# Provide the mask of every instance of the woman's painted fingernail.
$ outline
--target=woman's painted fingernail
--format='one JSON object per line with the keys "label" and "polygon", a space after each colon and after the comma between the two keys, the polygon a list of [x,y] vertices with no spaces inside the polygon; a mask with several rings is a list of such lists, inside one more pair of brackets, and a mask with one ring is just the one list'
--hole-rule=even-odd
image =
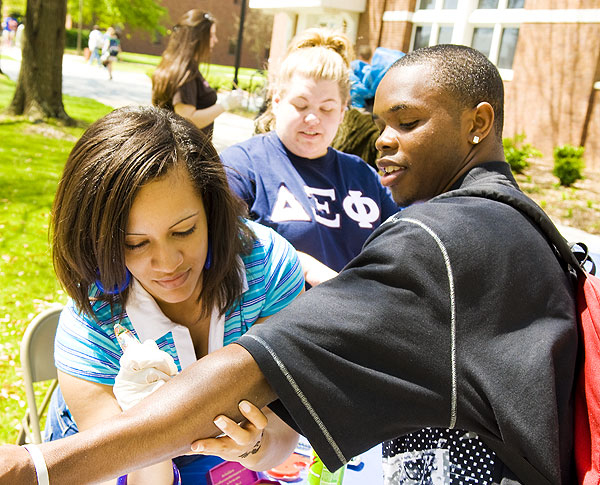
{"label": "woman's painted fingernail", "polygon": [[196,452],[200,452],[204,450],[204,446],[201,444],[193,444],[191,449]]}
{"label": "woman's painted fingernail", "polygon": [[241,401],[239,405],[241,411],[247,413],[251,411],[251,407],[249,403],[246,401]]}
{"label": "woman's painted fingernail", "polygon": [[225,427],[226,423],[225,420],[221,417],[219,417],[214,420],[214,424],[221,429],[224,427]]}

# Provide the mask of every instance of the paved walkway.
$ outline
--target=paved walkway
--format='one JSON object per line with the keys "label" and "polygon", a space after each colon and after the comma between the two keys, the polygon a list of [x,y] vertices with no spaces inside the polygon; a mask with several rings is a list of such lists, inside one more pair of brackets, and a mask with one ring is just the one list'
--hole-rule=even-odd
{"label": "paved walkway", "polygon": [[[144,105],[149,105],[151,98],[151,82],[149,77],[145,74],[127,72],[117,70],[113,71],[113,81],[108,80],[108,72],[102,67],[95,65],[89,65],[79,56],[65,54],[63,58],[63,93],[71,95],[91,98],[113,107],[119,107],[133,104]],[[216,118],[213,142],[219,152],[230,145],[249,138],[253,131],[253,124],[251,119],[229,113],[225,113]],[[570,241],[581,241],[587,244],[596,261],[600,266],[600,236],[592,235],[578,229],[557,225],[562,234]],[[3,47],[1,53],[13,59],[2,58],[0,62],[3,71],[13,80],[17,80],[21,54],[19,49]]]}

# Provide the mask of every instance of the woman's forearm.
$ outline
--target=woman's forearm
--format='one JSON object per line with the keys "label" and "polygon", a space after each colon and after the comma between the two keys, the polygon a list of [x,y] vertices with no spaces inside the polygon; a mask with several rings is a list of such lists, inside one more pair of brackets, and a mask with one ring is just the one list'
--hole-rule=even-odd
{"label": "woman's forearm", "polygon": [[128,474],[127,479],[127,485],[172,485],[174,482],[173,463],[171,460],[167,460]]}
{"label": "woman's forearm", "polygon": [[219,103],[215,103],[214,105],[201,109],[197,109],[191,105],[176,104],[174,108],[175,112],[181,116],[188,119],[196,126],[201,129],[213,123],[218,116],[226,111],[224,107]]}
{"label": "woman's forearm", "polygon": [[338,273],[321,262],[309,254],[299,251],[297,251],[303,270],[306,282],[308,282],[313,287],[323,282],[336,277]]}
{"label": "woman's forearm", "polygon": [[223,106],[218,103],[203,109],[197,109],[192,115],[190,119],[197,127],[201,129],[209,125],[214,122],[217,117],[226,111]]}

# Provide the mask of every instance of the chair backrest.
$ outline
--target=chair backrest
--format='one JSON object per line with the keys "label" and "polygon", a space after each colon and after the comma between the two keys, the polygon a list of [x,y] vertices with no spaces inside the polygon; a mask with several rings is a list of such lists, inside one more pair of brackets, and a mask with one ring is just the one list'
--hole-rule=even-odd
{"label": "chair backrest", "polygon": [[[21,341],[20,354],[21,362],[28,406],[28,415],[24,420],[24,430],[22,434],[26,434],[35,443],[41,442],[38,408],[36,403],[33,383],[39,382],[58,378],[54,362],[54,339],[62,307],[57,306],[43,311],[36,316],[28,326]],[[49,399],[48,394],[39,410],[43,413]],[[29,423],[31,427],[31,434],[25,427]],[[19,440],[23,439],[22,435]]]}

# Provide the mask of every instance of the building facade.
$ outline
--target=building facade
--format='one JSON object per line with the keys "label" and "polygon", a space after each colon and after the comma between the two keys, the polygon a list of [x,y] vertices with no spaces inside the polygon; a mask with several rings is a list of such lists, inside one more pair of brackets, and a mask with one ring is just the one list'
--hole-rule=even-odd
{"label": "building facade", "polygon": [[[125,29],[122,39],[122,46],[125,51],[157,55],[161,55],[168,43],[168,35],[172,27],[183,14],[189,10],[197,8],[209,12],[215,17],[217,24],[217,36],[219,41],[214,48],[211,57],[211,63],[226,65],[234,65],[239,23],[241,12],[241,2],[247,0],[164,0],[160,3],[168,10],[168,17],[163,23],[167,30],[167,35],[162,36],[157,32],[151,34]],[[273,22],[273,18],[269,14],[247,8],[244,25],[244,41],[242,47],[240,63],[241,67],[264,68],[269,55]]]}
{"label": "building facade", "polygon": [[469,45],[485,53],[498,68],[504,80],[506,93],[504,136],[509,137],[524,132],[527,141],[551,158],[554,146],[568,144],[585,146],[585,165],[600,171],[600,0],[249,0],[250,7],[274,14],[270,61],[275,66],[284,52],[287,44],[295,34],[309,27],[322,26],[342,29],[357,46],[368,45],[374,50],[378,46],[409,52],[419,47],[447,43]]}

